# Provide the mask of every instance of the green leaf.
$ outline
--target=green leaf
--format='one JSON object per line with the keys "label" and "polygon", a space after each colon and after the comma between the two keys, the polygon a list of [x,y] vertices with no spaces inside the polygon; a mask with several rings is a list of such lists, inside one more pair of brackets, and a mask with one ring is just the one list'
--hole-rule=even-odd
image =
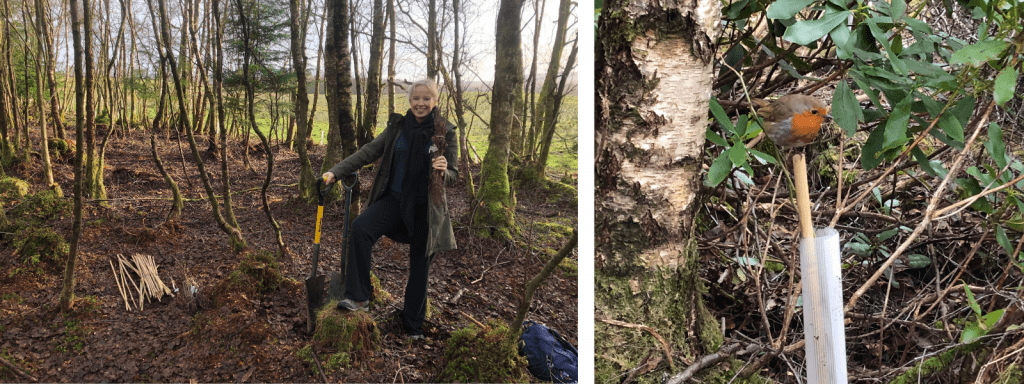
{"label": "green leaf", "polygon": [[762,161],[762,162],[774,164],[779,164],[776,158],[772,156],[762,152],[753,149],[749,149],[749,152],[755,157]]}
{"label": "green leaf", "polygon": [[814,2],[814,0],[779,0],[772,3],[767,9],[767,17],[771,19],[788,19],[792,18],[800,11]]}
{"label": "green leaf", "polygon": [[926,256],[919,254],[913,254],[908,256],[908,265],[910,268],[917,269],[924,268],[928,266],[932,263],[932,259]]}
{"label": "green leaf", "polygon": [[996,225],[996,238],[999,245],[1006,251],[1007,255],[1012,255],[1013,253],[1014,247],[1008,237],[1005,229],[1000,225]]}
{"label": "green leaf", "polygon": [[723,128],[727,132],[734,132],[735,130],[731,120],[722,107],[715,98],[711,98],[710,103],[710,108],[712,113],[716,120]]}
{"label": "green leaf", "polygon": [[803,20],[799,21],[787,29],[783,36],[784,39],[800,45],[807,45],[826,35],[837,26],[844,22],[850,14],[847,12],[832,13],[834,14],[825,15],[821,18],[816,20]]}
{"label": "green leaf", "polygon": [[706,184],[712,187],[718,186],[728,175],[731,170],[733,165],[728,156],[727,152],[722,152],[713,162],[708,172],[707,180]]}
{"label": "green leaf", "polygon": [[893,109],[889,117],[885,126],[884,144],[882,148],[885,150],[899,147],[903,145],[908,139],[906,134],[909,121],[911,104],[913,100],[909,97],[900,101]]}
{"label": "green leaf", "polygon": [[988,61],[997,59],[1003,50],[1007,47],[1007,42],[1000,40],[985,40],[962,48],[954,53],[951,59],[951,64],[958,65],[968,65],[977,67]]}
{"label": "green leaf", "polygon": [[953,141],[960,144],[957,148],[962,148],[962,144],[965,140],[963,128],[958,120],[947,111],[947,113],[940,117],[938,124],[939,128]]}
{"label": "green leaf", "polygon": [[988,139],[984,144],[985,148],[992,157],[999,169],[1001,169],[1007,166],[1008,162],[1006,156],[1006,146],[1000,126],[994,122],[989,124],[988,131]]}
{"label": "green leaf", "polygon": [[983,320],[984,328],[986,331],[996,324],[1001,318],[1004,312],[1004,309],[998,309],[1000,310],[993,311],[983,316]]}
{"label": "green leaf", "polygon": [[858,125],[858,121],[863,118],[863,113],[857,100],[854,94],[845,81],[839,81],[839,84],[834,94],[831,114],[834,118],[836,122],[844,131],[848,137],[852,137],[856,132]]}
{"label": "green leaf", "polygon": [[980,306],[977,302],[971,290],[967,284],[964,284],[964,286],[968,300],[968,302],[972,309],[976,314],[981,315],[981,311]]}
{"label": "green leaf", "polygon": [[750,130],[748,128],[748,115],[740,115],[735,125],[735,133],[737,137],[742,137],[747,134]]}
{"label": "green leaf", "polygon": [[720,146],[727,147],[728,145],[727,141],[718,134],[712,130],[709,126],[706,130],[706,138],[713,143]]}
{"label": "green leaf", "polygon": [[1013,98],[1014,94],[1014,90],[1017,83],[1018,73],[1015,67],[1008,66],[1002,70],[996,78],[993,92],[996,103],[1001,106],[1005,103]]}
{"label": "green leaf", "polygon": [[879,241],[883,242],[891,238],[896,235],[899,231],[899,228],[893,228],[893,229],[885,231],[879,234],[878,237]]}
{"label": "green leaf", "polygon": [[891,15],[893,19],[898,20],[902,18],[907,8],[907,4],[905,0],[891,0]]}
{"label": "green leaf", "polygon": [[976,322],[972,322],[967,325],[961,335],[960,343],[970,343],[976,340],[985,334],[984,330],[979,327]]}
{"label": "green leaf", "polygon": [[866,170],[871,170],[881,164],[884,158],[884,151],[882,147],[885,131],[885,129],[881,127],[876,127],[870,134],[868,139],[862,148],[861,165]]}
{"label": "green leaf", "polygon": [[911,151],[912,156],[917,160],[919,165],[925,172],[934,177],[938,177],[937,171],[933,168],[931,162],[919,147],[915,146]]}
{"label": "green leaf", "polygon": [[738,166],[746,163],[747,153],[745,146],[740,143],[729,148],[728,153],[729,160],[733,163],[731,164]]}

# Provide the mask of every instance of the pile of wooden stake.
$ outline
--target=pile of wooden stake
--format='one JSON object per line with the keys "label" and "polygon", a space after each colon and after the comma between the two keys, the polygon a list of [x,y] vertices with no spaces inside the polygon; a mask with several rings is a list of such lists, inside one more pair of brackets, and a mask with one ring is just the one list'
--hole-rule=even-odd
{"label": "pile of wooden stake", "polygon": [[161,282],[157,271],[157,267],[151,255],[134,254],[130,260],[118,253],[117,258],[118,264],[116,268],[111,260],[108,260],[114,274],[115,281],[122,296],[127,310],[131,311],[133,305],[141,311],[144,307],[144,303],[154,299],[158,301],[166,294],[174,296],[173,291]]}

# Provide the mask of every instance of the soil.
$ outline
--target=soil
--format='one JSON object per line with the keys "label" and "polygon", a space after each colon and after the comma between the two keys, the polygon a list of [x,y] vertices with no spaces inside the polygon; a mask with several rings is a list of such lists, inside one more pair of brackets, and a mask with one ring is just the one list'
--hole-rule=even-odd
{"label": "soil", "polygon": [[[21,262],[6,236],[0,242],[0,343],[0,356],[43,382],[306,382],[322,380],[296,352],[311,342],[306,327],[304,280],[310,274],[316,207],[294,200],[296,180],[300,163],[295,151],[275,145],[275,171],[267,199],[290,253],[279,259],[285,281],[278,290],[259,295],[217,287],[237,268],[242,256],[230,250],[226,235],[218,227],[206,200],[186,201],[180,220],[165,224],[171,193],[151,157],[148,133],[116,131],[106,151],[105,183],[109,199],[105,202],[86,199],[76,275],[75,310],[62,314],[58,308],[63,264],[8,276]],[[370,309],[383,334],[381,350],[356,358],[351,366],[327,375],[329,381],[380,382],[430,382],[444,366],[444,349],[451,333],[472,323],[468,318],[512,320],[526,282],[541,269],[548,257],[540,252],[559,249],[566,238],[530,230],[531,225],[547,222],[576,227],[577,209],[575,197],[548,197],[543,190],[518,189],[516,216],[522,230],[514,243],[478,238],[468,226],[473,209],[462,181],[445,189],[459,249],[436,255],[431,268],[429,295],[432,313],[425,325],[426,340],[409,341],[397,319],[408,274],[408,246],[383,237],[373,249],[374,271],[392,297],[387,304]],[[259,190],[264,178],[266,163],[262,153],[235,140],[228,147],[232,191],[254,190],[233,195],[233,205],[244,236],[251,250],[277,251],[274,233],[262,208]],[[128,312],[107,261],[119,254],[127,256],[137,253],[153,256],[165,285],[183,289],[186,275],[195,281],[199,293],[216,303],[194,313],[182,299],[167,297]],[[535,295],[528,319],[547,324],[577,345],[577,278],[574,270],[558,268]],[[188,200],[206,197],[185,138],[160,133],[156,142],[162,159]],[[326,205],[321,240],[319,274],[339,271],[342,234],[342,205],[336,202]],[[41,160],[8,172],[31,183],[33,192],[45,189]],[[73,159],[54,160],[54,175],[68,199],[72,199]],[[203,151],[207,169],[214,175],[213,188],[220,194],[220,167],[216,157]],[[47,224],[67,238],[71,239],[72,214]],[[322,162],[325,147],[313,146],[310,156],[316,170]],[[373,179],[371,168],[360,172],[364,195]],[[0,381],[27,381],[0,367]],[[244,150],[248,148],[252,171],[243,164]],[[197,137],[201,151],[208,147],[203,137]]]}

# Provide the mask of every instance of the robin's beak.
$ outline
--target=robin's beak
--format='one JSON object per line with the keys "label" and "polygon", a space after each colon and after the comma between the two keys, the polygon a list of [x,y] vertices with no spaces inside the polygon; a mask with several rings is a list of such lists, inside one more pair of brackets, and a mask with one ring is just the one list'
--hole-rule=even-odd
{"label": "robin's beak", "polygon": [[829,113],[830,114],[826,114],[825,117],[829,119],[833,119],[833,116]]}

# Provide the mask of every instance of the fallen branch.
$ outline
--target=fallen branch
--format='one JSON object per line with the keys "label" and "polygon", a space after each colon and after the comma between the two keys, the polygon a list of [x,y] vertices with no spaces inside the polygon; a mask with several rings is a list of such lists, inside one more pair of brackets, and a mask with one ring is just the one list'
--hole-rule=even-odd
{"label": "fallen branch", "polygon": [[26,378],[33,382],[38,382],[38,379],[24,372],[19,369],[2,357],[0,357],[0,364],[9,369],[19,376]]}
{"label": "fallen branch", "polygon": [[[665,384],[680,384],[689,379],[695,374],[702,369],[715,364],[730,357],[740,346],[738,343],[721,348],[718,352],[708,355],[702,357],[696,361],[682,372],[670,378]],[[744,354],[752,353],[760,349],[759,345],[750,344],[747,348],[739,353]]]}
{"label": "fallen branch", "polygon": [[460,310],[459,313],[475,324],[482,329],[487,329],[487,327],[483,324],[475,319],[470,315]]}

